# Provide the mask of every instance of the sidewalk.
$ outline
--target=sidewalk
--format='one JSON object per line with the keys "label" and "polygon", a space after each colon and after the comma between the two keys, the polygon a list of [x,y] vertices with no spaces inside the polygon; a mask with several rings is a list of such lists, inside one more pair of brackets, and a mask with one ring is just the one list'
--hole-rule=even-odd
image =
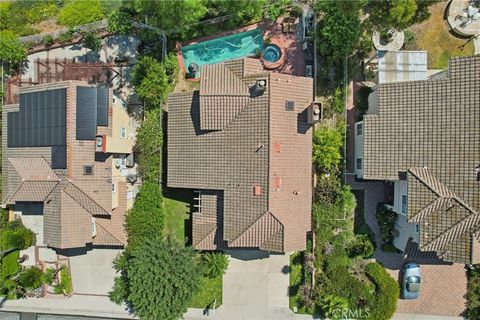
{"label": "sidewalk", "polygon": [[7,300],[0,309],[0,311],[5,311],[54,314],[71,315],[81,315],[91,317],[101,317],[117,319],[136,319],[127,312],[125,306],[120,306],[111,302],[109,298],[104,296],[97,296],[75,295],[68,299],[64,298],[60,299],[48,298],[31,298],[16,300]]}

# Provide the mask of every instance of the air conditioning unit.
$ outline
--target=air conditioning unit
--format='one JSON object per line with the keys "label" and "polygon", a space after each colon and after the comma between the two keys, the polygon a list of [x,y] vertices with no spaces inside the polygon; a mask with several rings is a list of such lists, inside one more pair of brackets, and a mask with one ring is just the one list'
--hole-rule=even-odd
{"label": "air conditioning unit", "polygon": [[137,180],[137,175],[135,174],[129,174],[129,176],[128,174],[126,178],[127,182],[128,182],[132,184],[134,184]]}
{"label": "air conditioning unit", "polygon": [[134,159],[134,153],[129,154],[126,158],[126,167],[130,168],[134,167],[135,162]]}

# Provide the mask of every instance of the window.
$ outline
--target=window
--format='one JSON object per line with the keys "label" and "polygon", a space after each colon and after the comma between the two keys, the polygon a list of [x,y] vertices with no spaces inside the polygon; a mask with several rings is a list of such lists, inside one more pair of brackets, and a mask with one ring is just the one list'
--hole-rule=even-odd
{"label": "window", "polygon": [[126,109],[126,105],[125,101],[122,100],[121,103],[121,108]]}
{"label": "window", "polygon": [[402,195],[401,212],[402,214],[406,214],[407,212],[407,202],[408,200],[407,195]]}
{"label": "window", "polygon": [[356,158],[356,169],[358,170],[362,170],[362,158]]}
{"label": "window", "polygon": [[122,167],[125,167],[126,165],[126,156],[124,155],[122,155],[120,161]]}
{"label": "window", "polygon": [[126,128],[122,127],[120,129],[120,137],[122,138],[126,138]]}
{"label": "window", "polygon": [[356,135],[358,136],[362,136],[363,134],[363,123],[358,123],[356,126]]}
{"label": "window", "polygon": [[115,193],[116,191],[116,183],[112,183],[112,193]]}
{"label": "window", "polygon": [[93,166],[89,165],[88,166],[84,166],[83,169],[83,174],[86,175],[93,175]]}
{"label": "window", "polygon": [[115,98],[112,98],[112,104],[115,104],[116,101]]}
{"label": "window", "polygon": [[419,226],[420,225],[416,224],[416,232],[419,233]]}

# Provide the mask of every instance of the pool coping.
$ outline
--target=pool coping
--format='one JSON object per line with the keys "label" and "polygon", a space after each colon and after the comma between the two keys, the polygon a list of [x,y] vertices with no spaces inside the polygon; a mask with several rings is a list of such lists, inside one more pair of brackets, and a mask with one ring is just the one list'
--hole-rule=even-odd
{"label": "pool coping", "polygon": [[[237,33],[250,31],[256,29],[261,29],[263,38],[265,35],[265,30],[261,26],[261,22],[257,22],[252,24],[241,27],[234,29],[196,38],[188,41],[181,42],[177,42],[175,48],[177,52],[176,55],[179,66],[186,80],[194,82],[200,81],[201,77],[196,78],[194,79],[190,78],[186,78],[187,73],[186,68],[184,62],[183,55],[181,51],[182,47],[195,44],[206,41],[214,39],[219,37],[223,37],[235,34]],[[283,51],[282,54],[283,57]]]}

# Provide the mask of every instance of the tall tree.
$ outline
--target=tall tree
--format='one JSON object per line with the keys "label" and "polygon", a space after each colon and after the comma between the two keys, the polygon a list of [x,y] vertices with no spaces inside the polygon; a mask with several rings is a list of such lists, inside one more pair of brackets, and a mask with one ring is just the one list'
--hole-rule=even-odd
{"label": "tall tree", "polygon": [[315,8],[322,16],[317,25],[317,47],[320,53],[324,58],[325,63],[333,65],[343,64],[345,57],[350,55],[353,51],[360,38],[360,30],[359,7],[355,4],[350,11],[346,11],[343,2],[338,2],[331,0],[323,0],[317,2]]}
{"label": "tall tree", "polygon": [[124,299],[132,308],[135,315],[142,319],[177,320],[187,310],[187,306],[194,293],[199,289],[199,281],[202,271],[200,260],[193,248],[187,247],[171,238],[163,239],[160,234],[146,241],[128,251],[126,258],[116,264],[123,276],[116,279],[114,289],[110,294],[112,300],[121,301],[120,296],[124,294]]}
{"label": "tall tree", "polygon": [[21,62],[25,60],[26,56],[26,51],[24,47],[18,40],[14,33],[10,31],[6,30],[2,30],[0,33],[0,61],[12,68],[17,68]]}
{"label": "tall tree", "polygon": [[141,58],[134,67],[132,73],[132,84],[135,86],[135,90],[139,97],[144,101],[146,110],[148,111],[156,108],[160,108],[163,102],[165,102],[167,95],[170,89],[168,76],[164,65],[153,58],[146,55],[145,57]]}

